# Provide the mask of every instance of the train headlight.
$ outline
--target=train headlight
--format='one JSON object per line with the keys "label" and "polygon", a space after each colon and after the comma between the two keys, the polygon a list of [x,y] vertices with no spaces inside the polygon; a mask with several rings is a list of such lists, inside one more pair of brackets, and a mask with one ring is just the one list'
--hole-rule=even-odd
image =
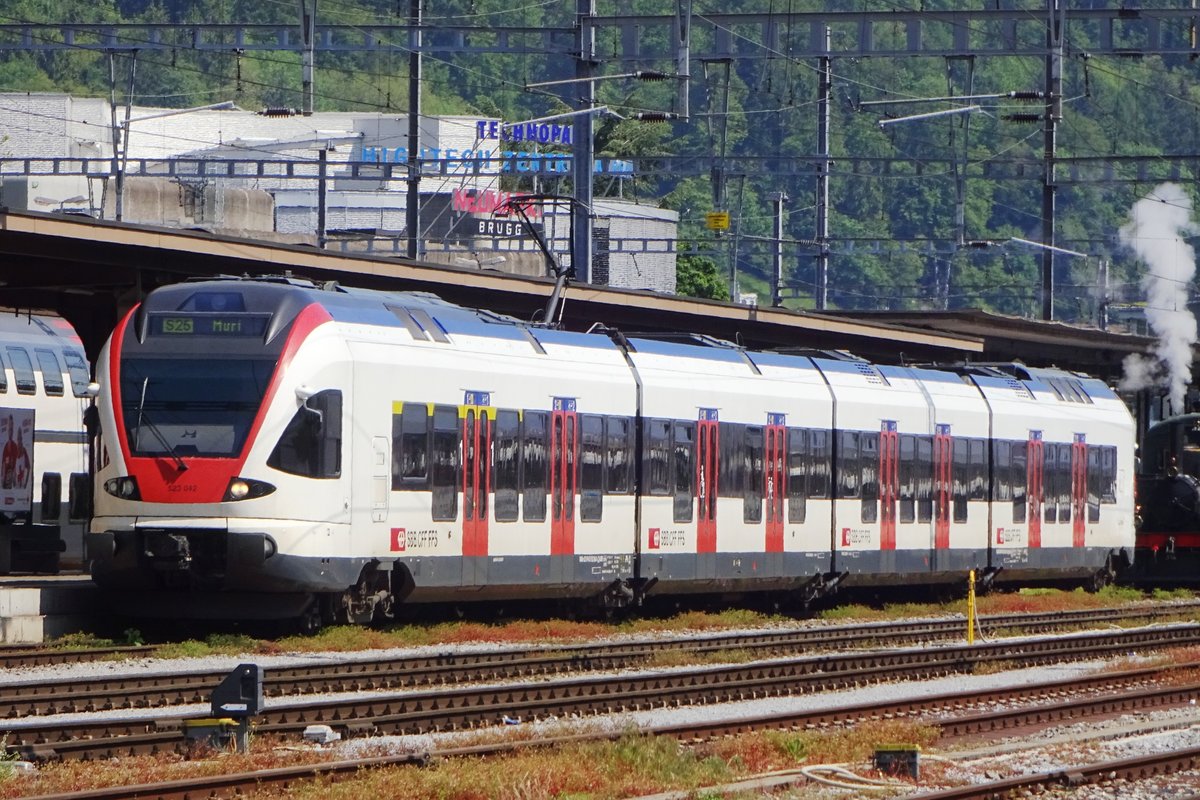
{"label": "train headlight", "polygon": [[228,486],[223,501],[228,502],[259,498],[273,493],[276,487],[265,482],[247,478],[233,477]]}
{"label": "train headlight", "polygon": [[123,476],[105,481],[104,486],[106,493],[118,498],[128,500],[140,500],[140,492],[135,478],[131,476]]}

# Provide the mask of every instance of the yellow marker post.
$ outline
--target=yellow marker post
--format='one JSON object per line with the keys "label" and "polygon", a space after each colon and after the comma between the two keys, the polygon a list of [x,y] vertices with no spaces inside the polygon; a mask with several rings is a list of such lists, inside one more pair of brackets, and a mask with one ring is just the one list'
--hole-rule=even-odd
{"label": "yellow marker post", "polygon": [[967,641],[968,645],[973,645],[975,636],[975,616],[976,612],[975,595],[975,572],[973,569],[969,571],[968,580],[967,617]]}

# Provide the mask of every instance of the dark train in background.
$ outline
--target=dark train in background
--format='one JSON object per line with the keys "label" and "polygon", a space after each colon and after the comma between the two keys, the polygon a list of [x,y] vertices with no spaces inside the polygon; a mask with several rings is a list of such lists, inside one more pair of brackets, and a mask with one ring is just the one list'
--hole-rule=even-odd
{"label": "dark train in background", "polygon": [[1136,487],[1137,525],[1135,561],[1125,577],[1133,584],[1143,586],[1200,585],[1200,414],[1193,413],[1165,419],[1150,426],[1144,435],[1140,450]]}

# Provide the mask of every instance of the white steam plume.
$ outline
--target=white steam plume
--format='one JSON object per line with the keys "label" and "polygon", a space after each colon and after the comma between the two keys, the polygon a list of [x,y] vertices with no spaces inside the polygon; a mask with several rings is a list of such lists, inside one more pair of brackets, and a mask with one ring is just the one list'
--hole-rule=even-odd
{"label": "white steam plume", "polygon": [[1166,182],[1135,203],[1130,213],[1130,220],[1119,232],[1122,243],[1132,248],[1148,269],[1141,282],[1146,295],[1146,317],[1152,331],[1158,340],[1155,350],[1157,361],[1135,354],[1124,360],[1125,376],[1120,386],[1125,389],[1142,389],[1164,379],[1166,383],[1173,413],[1182,413],[1186,387],[1191,381],[1192,346],[1197,340],[1197,322],[1187,306],[1190,285],[1196,269],[1194,249],[1181,238],[1200,229],[1191,219],[1192,202],[1181,186]]}

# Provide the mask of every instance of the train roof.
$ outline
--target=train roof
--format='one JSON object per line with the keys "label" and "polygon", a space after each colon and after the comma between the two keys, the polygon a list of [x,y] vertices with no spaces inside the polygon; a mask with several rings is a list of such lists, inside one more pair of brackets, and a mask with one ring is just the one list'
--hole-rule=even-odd
{"label": "train roof", "polygon": [[[347,287],[331,282],[322,284],[290,277],[231,277],[196,279],[155,289],[143,303],[143,311],[221,310],[198,305],[203,298],[227,295],[235,288],[239,297],[237,310],[270,313],[275,317],[267,338],[279,331],[305,307],[314,303],[326,310],[334,321],[392,327],[406,327],[420,338],[460,335],[528,341],[532,349],[541,352],[546,344],[615,349],[614,332],[600,325],[595,332],[581,333],[558,330],[489,311],[456,305],[428,292],[400,292]],[[749,350],[735,343],[689,332],[616,333],[615,337],[635,352],[719,362],[740,362],[756,373],[761,365],[801,370],[817,367],[826,372],[859,373],[884,380],[904,374],[923,381],[960,382],[968,378],[978,383],[1047,391],[1062,400],[1082,402],[1116,395],[1101,381],[1064,370],[1029,367],[1018,362],[915,366],[879,366],[844,351],[831,350],[785,349],[777,352]]]}

